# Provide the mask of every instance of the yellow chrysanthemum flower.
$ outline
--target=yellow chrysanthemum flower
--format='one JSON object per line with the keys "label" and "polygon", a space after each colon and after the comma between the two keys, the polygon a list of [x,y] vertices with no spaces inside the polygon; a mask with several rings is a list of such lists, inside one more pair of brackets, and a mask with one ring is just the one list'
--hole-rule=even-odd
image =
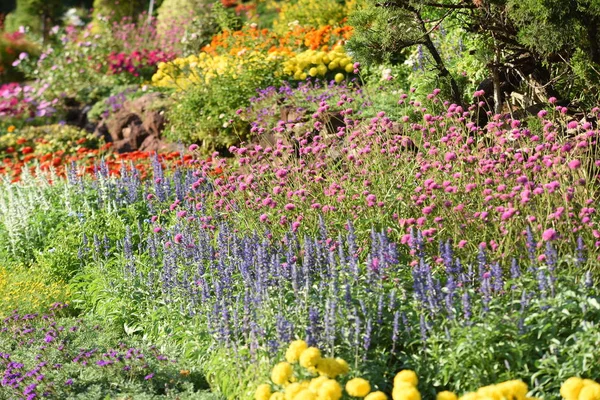
{"label": "yellow chrysanthemum flower", "polygon": [[403,370],[399,372],[395,375],[394,382],[394,386],[399,386],[401,382],[408,383],[413,386],[416,387],[418,384],[418,377],[416,373],[412,370]]}
{"label": "yellow chrysanthemum flower", "polygon": [[366,400],[388,400],[388,398],[386,394],[380,391],[376,391],[369,394],[363,399]]}
{"label": "yellow chrysanthemum flower", "polygon": [[439,393],[438,393],[436,397],[436,400],[458,400],[458,398],[456,394],[450,391],[443,391]]}
{"label": "yellow chrysanthemum flower", "polygon": [[308,389],[304,389],[295,395],[294,400],[317,400],[317,395],[309,390]]}
{"label": "yellow chrysanthemum flower", "polygon": [[584,386],[581,390],[578,397],[578,400],[600,400],[600,384],[595,383],[593,384],[589,384]]}
{"label": "yellow chrysanthemum flower", "polygon": [[256,390],[254,397],[255,400],[269,400],[271,396],[271,388],[269,384],[260,384]]}
{"label": "yellow chrysanthemum flower", "polygon": [[293,374],[293,369],[291,364],[287,362],[281,362],[274,366],[271,374],[271,378],[272,382],[278,385],[282,386],[290,383],[290,379]]}
{"label": "yellow chrysanthemum flower", "polygon": [[362,378],[354,378],[347,382],[346,387],[346,391],[350,396],[359,397],[365,397],[371,391],[371,387],[369,382]]}
{"label": "yellow chrysanthemum flower", "polygon": [[285,357],[288,362],[292,364],[297,363],[299,360],[300,356],[308,347],[307,343],[303,340],[297,340],[292,342],[286,352]]}
{"label": "yellow chrysanthemum flower", "polygon": [[490,400],[502,400],[503,396],[502,392],[500,390],[497,385],[490,385],[488,386],[482,387],[477,390],[477,395],[480,397]]}
{"label": "yellow chrysanthemum flower", "polygon": [[308,369],[311,368],[316,368],[318,364],[321,360],[321,353],[319,349],[315,347],[309,347],[301,353],[299,358],[299,362],[301,366]]}
{"label": "yellow chrysanthemum flower", "polygon": [[336,358],[336,362],[338,363],[340,370],[340,371],[339,375],[343,375],[347,374],[350,370],[350,368],[348,364],[344,359],[340,358]]}
{"label": "yellow chrysanthemum flower", "polygon": [[317,393],[322,384],[328,381],[329,379],[328,377],[324,376],[320,376],[316,378],[314,378],[310,381],[309,388],[312,392]]}
{"label": "yellow chrysanthemum flower", "polygon": [[285,400],[294,400],[294,399],[296,395],[297,394],[304,389],[300,383],[293,383],[285,387]]}
{"label": "yellow chrysanthemum flower", "polygon": [[392,395],[393,400],[421,400],[421,395],[419,391],[413,386],[408,384],[407,382],[402,382],[399,386],[395,386],[393,390]]}
{"label": "yellow chrysanthemum flower", "polygon": [[336,381],[331,379],[323,383],[320,387],[318,391],[318,395],[319,399],[328,400],[337,400],[341,399],[342,395],[342,388],[340,384]]}

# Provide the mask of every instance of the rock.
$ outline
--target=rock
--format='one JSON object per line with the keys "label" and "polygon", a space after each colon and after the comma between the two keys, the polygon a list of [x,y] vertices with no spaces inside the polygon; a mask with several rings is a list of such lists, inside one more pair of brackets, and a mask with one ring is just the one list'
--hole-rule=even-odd
{"label": "rock", "polygon": [[108,142],[113,142],[114,149],[119,153],[128,152],[139,150],[154,151],[165,146],[161,139],[166,122],[164,115],[164,110],[165,98],[161,93],[148,93],[136,99],[126,101],[119,110],[100,122],[96,128],[95,133],[97,136],[102,137]]}

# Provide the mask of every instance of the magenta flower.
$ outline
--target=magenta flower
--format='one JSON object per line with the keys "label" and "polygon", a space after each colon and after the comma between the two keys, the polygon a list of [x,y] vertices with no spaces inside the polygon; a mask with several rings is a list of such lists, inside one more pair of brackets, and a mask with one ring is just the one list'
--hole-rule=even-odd
{"label": "magenta flower", "polygon": [[547,241],[549,241],[556,240],[558,236],[556,231],[554,229],[550,228],[546,230],[545,230],[542,235],[542,240]]}
{"label": "magenta flower", "polygon": [[285,210],[290,211],[295,209],[295,205],[291,203],[289,203],[284,206],[284,208]]}
{"label": "magenta flower", "polygon": [[568,164],[569,168],[574,170],[579,168],[581,166],[581,162],[578,160],[577,159],[570,161]]}

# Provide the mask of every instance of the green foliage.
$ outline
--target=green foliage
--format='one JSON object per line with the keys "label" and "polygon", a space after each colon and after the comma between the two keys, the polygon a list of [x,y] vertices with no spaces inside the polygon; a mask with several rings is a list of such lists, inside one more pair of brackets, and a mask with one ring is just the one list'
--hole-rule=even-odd
{"label": "green foliage", "polygon": [[0,155],[6,157],[11,155],[6,151],[10,148],[14,150],[29,146],[34,148],[34,154],[39,155],[43,155],[60,151],[64,154],[72,154],[82,147],[93,149],[98,147],[102,142],[99,138],[79,128],[73,126],[58,124],[35,126],[28,126],[0,136]]}
{"label": "green foliage", "polygon": [[[281,81],[277,72],[277,63],[262,56],[249,56],[238,66],[235,59],[231,57],[225,61],[230,63],[223,72],[211,77],[207,84],[201,83],[194,84],[185,90],[173,94],[175,104],[167,114],[169,122],[166,133],[167,137],[173,141],[194,142],[200,142],[204,151],[211,151],[215,149],[224,149],[245,139],[249,132],[249,124],[236,118],[236,111],[248,105],[250,98],[256,95],[258,89],[270,86],[277,86]],[[267,75],[264,71],[271,71]]]}
{"label": "green foliage", "polygon": [[127,17],[133,18],[138,16],[141,12],[145,11],[148,3],[146,0],[94,0],[93,8],[94,10],[94,18],[96,19],[101,16],[107,18],[109,18],[114,21],[119,21],[124,18]]}
{"label": "green foliage", "polygon": [[159,32],[168,31],[173,24],[180,24],[186,27],[185,34],[181,40],[184,46],[184,54],[196,53],[205,45],[209,43],[213,35],[217,33],[219,26],[217,21],[217,17],[213,11],[215,2],[203,0],[165,0],[158,10],[158,14],[157,19]]}
{"label": "green foliage", "polygon": [[[192,364],[174,361],[173,356],[176,351],[173,347],[159,348],[137,338],[126,338],[119,327],[93,317],[76,318],[64,316],[65,310],[53,306],[53,310],[48,314],[21,320],[10,318],[3,323],[6,328],[0,334],[0,351],[10,353],[11,361],[22,363],[25,371],[33,370],[37,366],[37,370],[23,378],[24,383],[35,393],[47,392],[51,399],[91,399],[124,398],[147,399],[165,398],[176,399],[216,399],[217,397],[204,392],[207,383]],[[24,389],[3,385],[0,389],[0,397],[11,398]],[[23,347],[23,342],[13,333],[19,329],[24,330],[29,327],[24,334],[29,339],[29,345]],[[39,348],[42,344],[45,351],[41,354]],[[1,369],[7,368],[6,364],[0,364]]]}
{"label": "green foliage", "polygon": [[406,57],[404,49],[420,42],[422,38],[422,32],[416,22],[406,10],[385,7],[381,8],[375,7],[371,1],[368,6],[359,9],[350,15],[349,24],[354,27],[355,33],[345,46],[357,60],[366,64],[379,63],[390,63],[395,64],[402,63]]}
{"label": "green foliage", "polygon": [[70,300],[70,290],[67,284],[61,281],[52,281],[37,269],[34,273],[29,269],[22,266],[13,266],[9,268],[0,266],[0,319],[7,317],[16,309],[18,309],[25,313],[45,312],[50,304],[57,302],[64,302]]}
{"label": "green foliage", "polygon": [[43,26],[44,28],[43,19],[47,20],[45,28],[47,32],[53,24],[57,22],[62,12],[62,4],[61,0],[17,0],[15,11],[7,15],[5,22],[5,30],[8,32],[13,32],[18,30],[20,26],[28,27],[34,32],[41,33]]}
{"label": "green foliage", "polygon": [[0,82],[19,82],[24,79],[24,75],[12,66],[13,62],[18,58],[21,53],[27,53],[29,57],[36,58],[39,54],[39,48],[36,44],[32,42],[24,35],[18,32],[12,33],[5,32],[5,33],[0,32]]}
{"label": "green foliage", "polygon": [[301,26],[310,26],[316,28],[327,25],[335,25],[341,22],[347,16],[347,9],[344,1],[330,0],[293,0],[279,3],[280,11],[277,17],[273,22],[274,30],[279,33],[286,33],[290,28],[290,24],[297,24]]}

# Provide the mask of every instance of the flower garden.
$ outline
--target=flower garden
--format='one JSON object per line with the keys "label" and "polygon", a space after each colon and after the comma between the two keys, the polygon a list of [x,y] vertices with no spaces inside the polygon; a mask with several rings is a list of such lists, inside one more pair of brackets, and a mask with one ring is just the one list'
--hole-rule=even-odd
{"label": "flower garden", "polygon": [[5,399],[406,400],[600,400],[600,95],[599,11],[580,0],[573,10],[538,0],[506,1],[379,2],[368,0],[221,1],[189,0],[59,2],[55,0],[17,0],[0,9],[0,399]]}

